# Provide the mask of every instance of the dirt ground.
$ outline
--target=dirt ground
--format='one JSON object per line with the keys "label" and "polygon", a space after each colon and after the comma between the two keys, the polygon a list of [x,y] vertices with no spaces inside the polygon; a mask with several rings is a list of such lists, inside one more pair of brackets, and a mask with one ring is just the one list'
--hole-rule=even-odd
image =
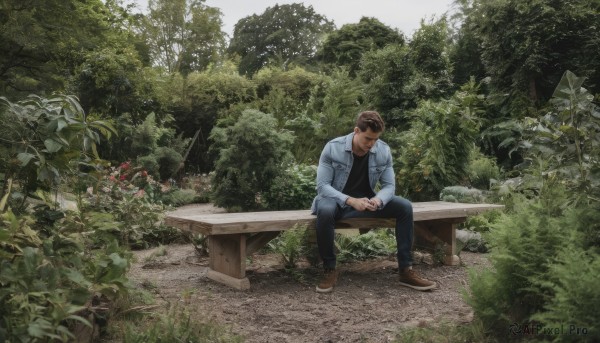
{"label": "dirt ground", "polygon": [[[389,258],[342,264],[339,282],[332,294],[319,294],[315,293],[315,286],[320,276],[320,270],[305,263],[293,273],[285,271],[278,256],[274,254],[255,254],[248,260],[247,273],[252,288],[247,291],[238,291],[216,283],[206,277],[208,259],[197,255],[192,245],[168,245],[159,255],[158,248],[135,252],[136,260],[130,271],[130,279],[139,286],[149,288],[155,293],[159,304],[185,305],[199,318],[228,326],[232,332],[244,336],[247,342],[391,342],[399,331],[408,327],[434,325],[439,322],[468,323],[473,319],[472,309],[463,300],[462,292],[468,287],[468,268],[483,268],[489,265],[485,255],[466,252],[460,254],[462,266],[447,266],[433,265],[428,254],[416,253],[417,264],[413,267],[426,277],[438,283],[438,288],[428,292],[421,292],[397,285],[397,263]],[[219,210],[209,205],[190,209],[196,212],[211,212]]]}

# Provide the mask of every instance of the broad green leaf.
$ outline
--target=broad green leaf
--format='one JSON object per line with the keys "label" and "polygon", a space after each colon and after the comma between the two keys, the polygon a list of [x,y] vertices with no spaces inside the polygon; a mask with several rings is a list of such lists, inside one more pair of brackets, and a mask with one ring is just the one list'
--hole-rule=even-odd
{"label": "broad green leaf", "polygon": [[63,145],[53,139],[46,139],[44,142],[44,146],[45,146],[48,152],[53,153],[60,151],[63,147]]}
{"label": "broad green leaf", "polygon": [[21,166],[23,167],[27,165],[35,156],[35,155],[28,153],[20,153],[17,155],[17,159],[21,162]]}
{"label": "broad green leaf", "polygon": [[578,77],[573,73],[571,71],[567,70],[563,75],[552,96],[556,98],[568,100],[574,95],[580,91],[582,85],[585,80],[585,77]]}

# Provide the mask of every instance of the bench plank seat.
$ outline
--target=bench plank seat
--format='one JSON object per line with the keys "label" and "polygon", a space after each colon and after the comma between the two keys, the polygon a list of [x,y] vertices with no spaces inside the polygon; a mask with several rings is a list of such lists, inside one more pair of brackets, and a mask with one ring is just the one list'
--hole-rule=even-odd
{"label": "bench plank seat", "polygon": [[[258,250],[276,236],[281,231],[292,228],[296,224],[306,225],[310,229],[315,229],[316,217],[308,210],[251,212],[234,213],[194,214],[193,210],[178,210],[168,213],[165,219],[165,224],[187,231],[208,236],[210,265],[208,277],[218,282],[223,283],[238,289],[247,289],[251,286],[245,275],[245,257]],[[455,243],[455,234],[456,224],[465,221],[468,216],[495,209],[502,209],[503,205],[456,203],[436,201],[432,202],[413,202],[415,229],[415,240],[418,245],[428,248],[432,248],[442,243],[446,246],[445,263],[451,265],[459,264]],[[353,218],[338,221],[335,229],[354,228],[395,228],[395,219],[375,218]]]}

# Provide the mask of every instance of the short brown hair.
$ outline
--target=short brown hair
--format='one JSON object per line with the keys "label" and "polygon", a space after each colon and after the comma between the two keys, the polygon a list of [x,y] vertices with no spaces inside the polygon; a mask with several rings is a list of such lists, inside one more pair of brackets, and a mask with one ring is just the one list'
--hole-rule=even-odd
{"label": "short brown hair", "polygon": [[364,133],[369,128],[374,132],[381,132],[385,129],[385,125],[383,120],[378,112],[374,111],[364,111],[359,114],[356,122],[356,126]]}

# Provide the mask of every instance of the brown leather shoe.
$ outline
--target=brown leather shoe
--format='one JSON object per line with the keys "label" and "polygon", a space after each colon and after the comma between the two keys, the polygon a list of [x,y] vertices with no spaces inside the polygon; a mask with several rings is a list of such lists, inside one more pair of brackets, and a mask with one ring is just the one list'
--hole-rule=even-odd
{"label": "brown leather shoe", "polygon": [[316,292],[319,293],[328,293],[333,291],[333,289],[336,284],[338,275],[338,271],[335,269],[326,269],[323,277],[319,283],[316,288]]}
{"label": "brown leather shoe", "polygon": [[425,279],[419,276],[417,272],[411,269],[406,269],[408,270],[400,271],[399,278],[400,284],[404,286],[412,288],[416,290],[423,291],[429,290],[434,288],[438,285],[435,282]]}

